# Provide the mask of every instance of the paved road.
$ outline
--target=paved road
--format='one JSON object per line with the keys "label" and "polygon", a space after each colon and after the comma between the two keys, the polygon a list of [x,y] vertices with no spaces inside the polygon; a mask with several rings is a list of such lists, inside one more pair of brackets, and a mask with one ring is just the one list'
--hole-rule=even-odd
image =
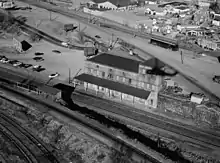
{"label": "paved road", "polygon": [[[214,74],[219,75],[220,75],[220,64],[211,64],[207,62],[200,60],[196,60],[188,57],[184,57],[184,64],[181,64],[180,56],[179,52],[173,52],[160,47],[156,47],[152,45],[148,44],[149,43],[145,40],[140,38],[134,38],[131,36],[127,34],[123,33],[119,31],[114,31],[115,36],[117,36],[135,46],[144,52],[149,55],[149,54],[159,59],[165,63],[169,65],[181,73],[185,78],[205,91],[209,95],[214,99],[217,101],[220,101],[220,85],[212,82],[212,78]],[[84,21],[83,22],[84,24],[90,27],[91,30],[96,29],[109,33],[109,30],[104,29],[95,25],[89,24]],[[58,11],[57,7],[52,6],[48,4],[44,6],[40,3],[40,6],[49,10],[53,10],[54,12],[54,7]],[[69,17],[75,19],[79,19],[74,14],[70,14],[66,13],[65,15]],[[141,57],[146,57],[143,53]],[[64,11],[59,12],[63,14]],[[25,2],[29,2],[31,1],[27,1]]]}

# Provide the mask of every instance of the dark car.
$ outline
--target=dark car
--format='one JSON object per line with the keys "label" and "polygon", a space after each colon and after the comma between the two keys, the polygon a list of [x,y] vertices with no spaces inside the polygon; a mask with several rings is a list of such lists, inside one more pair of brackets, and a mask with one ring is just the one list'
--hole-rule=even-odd
{"label": "dark car", "polygon": [[36,52],[35,55],[37,56],[44,55],[44,53],[40,52]]}
{"label": "dark car", "polygon": [[34,57],[33,59],[37,62],[45,61],[44,60],[44,58],[40,57]]}
{"label": "dark car", "polygon": [[0,59],[7,58],[5,56],[1,55],[0,54]]}
{"label": "dark car", "polygon": [[14,64],[20,62],[17,60],[13,60],[9,61],[9,64]]}
{"label": "dark car", "polygon": [[220,84],[220,76],[215,75],[212,80],[217,83]]}
{"label": "dark car", "polygon": [[95,39],[96,38],[100,39],[102,37],[98,35],[95,35]]}
{"label": "dark car", "polygon": [[61,52],[58,50],[52,50],[52,52],[60,54]]}
{"label": "dark car", "polygon": [[31,64],[27,64],[23,63],[19,66],[25,68],[33,67],[32,66]]}

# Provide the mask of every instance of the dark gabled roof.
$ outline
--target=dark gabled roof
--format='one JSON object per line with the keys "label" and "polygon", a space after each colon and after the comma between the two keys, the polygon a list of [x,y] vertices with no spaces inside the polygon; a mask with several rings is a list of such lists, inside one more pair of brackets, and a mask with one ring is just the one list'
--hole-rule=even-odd
{"label": "dark gabled roof", "polygon": [[120,69],[136,73],[138,73],[139,67],[140,62],[135,60],[130,59],[118,56],[105,53],[101,54],[90,59],[88,59],[88,61],[93,62],[99,64],[106,65],[111,67]]}
{"label": "dark gabled roof", "polygon": [[160,69],[164,67],[166,65],[164,63],[159,60],[155,58],[152,58],[140,64],[146,66],[153,68],[157,67],[158,68]]}
{"label": "dark gabled roof", "polygon": [[60,92],[62,91],[58,89],[47,85],[43,85],[37,88],[42,91],[51,95],[56,95]]}
{"label": "dark gabled roof", "polygon": [[21,40],[22,50],[25,51],[26,51],[32,47],[33,46],[26,41],[24,39],[22,42]]}
{"label": "dark gabled roof", "polygon": [[150,94],[150,91],[148,91],[140,89],[123,84],[109,80],[101,78],[96,77],[91,75],[86,74],[82,74],[74,78],[78,80],[93,84],[103,87],[113,90],[130,95],[144,99],[147,99]]}

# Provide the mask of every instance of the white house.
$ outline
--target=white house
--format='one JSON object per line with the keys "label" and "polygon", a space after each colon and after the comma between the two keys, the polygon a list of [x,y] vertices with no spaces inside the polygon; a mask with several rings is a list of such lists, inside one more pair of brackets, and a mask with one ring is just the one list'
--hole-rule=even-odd
{"label": "white house", "polygon": [[214,20],[213,18],[212,24],[216,26],[220,26],[220,14],[214,14]]}
{"label": "white house", "polygon": [[117,6],[108,1],[102,3],[98,3],[98,8],[113,9],[111,10],[117,9]]}

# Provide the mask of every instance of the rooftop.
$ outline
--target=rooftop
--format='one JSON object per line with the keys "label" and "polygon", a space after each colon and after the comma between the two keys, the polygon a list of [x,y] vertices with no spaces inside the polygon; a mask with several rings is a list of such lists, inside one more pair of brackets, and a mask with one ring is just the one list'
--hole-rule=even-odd
{"label": "rooftop", "polygon": [[126,58],[124,57],[113,55],[105,53],[103,53],[90,59],[88,59],[88,61],[100,64],[109,66],[111,67],[120,69],[136,73],[138,73],[140,61],[135,60]]}
{"label": "rooftop", "polygon": [[147,91],[133,87],[123,84],[109,80],[101,78],[96,77],[91,75],[86,74],[82,74],[74,78],[78,80],[93,84],[103,87],[120,92],[130,95],[132,95],[139,98],[146,99],[147,99],[150,94],[150,91]]}
{"label": "rooftop", "polygon": [[119,6],[119,7],[130,6],[128,5],[132,2],[128,0],[91,0],[96,3],[100,3],[109,2],[115,5],[116,6],[120,5]]}
{"label": "rooftop", "polygon": [[139,65],[142,65],[154,68],[156,67],[160,69],[165,66],[165,64],[159,60],[155,58],[151,58],[147,60],[143,60],[145,59],[139,57],[136,55],[134,55],[132,56],[127,53],[124,52],[118,53],[118,51],[113,51],[109,53],[103,53],[92,58],[87,60],[88,61],[103,65],[109,66],[110,67],[119,69],[135,73],[138,73],[139,71]]}
{"label": "rooftop", "polygon": [[152,58],[142,63],[142,65],[147,66],[153,68],[155,68],[157,65],[157,68],[161,69],[162,68],[166,65],[165,64],[159,60],[155,58]]}

